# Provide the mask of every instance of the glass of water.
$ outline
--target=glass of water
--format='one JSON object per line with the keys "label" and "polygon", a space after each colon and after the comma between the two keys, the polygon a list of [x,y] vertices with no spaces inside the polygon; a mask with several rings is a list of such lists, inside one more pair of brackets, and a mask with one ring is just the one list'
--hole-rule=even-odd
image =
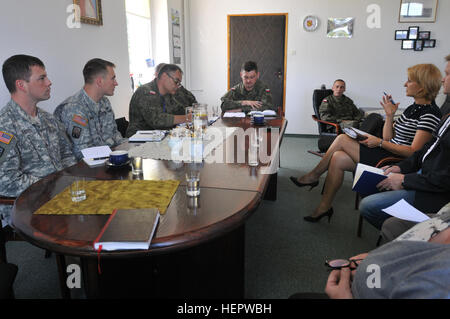
{"label": "glass of water", "polygon": [[186,192],[187,196],[193,197],[201,195],[200,194],[200,172],[202,167],[202,163],[186,163],[185,166],[186,182]]}
{"label": "glass of water", "polygon": [[131,162],[132,166],[132,174],[135,175],[139,175],[143,173],[143,161],[142,157],[136,156],[138,157],[133,157]]}
{"label": "glass of water", "polygon": [[85,200],[86,198],[86,191],[85,186],[86,188],[86,182],[84,178],[77,178],[70,186],[70,192],[71,198],[73,202],[80,202]]}

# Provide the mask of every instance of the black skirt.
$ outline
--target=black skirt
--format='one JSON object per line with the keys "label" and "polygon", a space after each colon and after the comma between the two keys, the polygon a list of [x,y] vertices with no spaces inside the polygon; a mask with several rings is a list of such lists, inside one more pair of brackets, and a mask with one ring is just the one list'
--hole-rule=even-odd
{"label": "black skirt", "polygon": [[379,147],[374,148],[370,148],[364,145],[360,144],[360,163],[371,166],[376,166],[379,161],[387,157],[400,157],[400,156]]}

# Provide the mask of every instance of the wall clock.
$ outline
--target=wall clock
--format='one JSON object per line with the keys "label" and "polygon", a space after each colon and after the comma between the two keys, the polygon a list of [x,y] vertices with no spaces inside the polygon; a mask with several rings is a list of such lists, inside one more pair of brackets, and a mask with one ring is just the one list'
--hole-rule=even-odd
{"label": "wall clock", "polygon": [[318,18],[315,16],[313,16],[309,15],[311,16],[306,16],[303,22],[303,26],[304,30],[309,32],[314,31],[317,29],[318,25]]}

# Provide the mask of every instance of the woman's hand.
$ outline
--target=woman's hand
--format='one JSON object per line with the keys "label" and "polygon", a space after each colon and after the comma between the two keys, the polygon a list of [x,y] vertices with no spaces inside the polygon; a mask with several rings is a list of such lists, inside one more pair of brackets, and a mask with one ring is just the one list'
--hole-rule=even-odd
{"label": "woman's hand", "polygon": [[325,289],[326,294],[332,299],[354,299],[351,290],[351,273],[349,268],[345,267],[340,270],[334,270],[330,273]]}
{"label": "woman's hand", "polygon": [[391,95],[387,95],[382,97],[383,101],[379,103],[382,105],[387,117],[394,117],[395,114],[398,109],[400,103],[395,104],[392,104],[391,99],[392,99]]}
{"label": "woman's hand", "polygon": [[372,148],[379,147],[381,140],[381,138],[368,134],[365,135],[368,137],[368,138],[362,141],[360,141],[360,144],[362,144],[370,148]]}

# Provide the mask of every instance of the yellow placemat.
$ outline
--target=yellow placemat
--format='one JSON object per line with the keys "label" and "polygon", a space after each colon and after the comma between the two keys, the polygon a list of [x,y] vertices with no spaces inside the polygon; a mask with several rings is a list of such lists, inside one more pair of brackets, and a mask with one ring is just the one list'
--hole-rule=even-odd
{"label": "yellow placemat", "polygon": [[171,200],[177,189],[180,182],[175,180],[159,181],[131,180],[115,180],[113,181],[86,181],[86,200],[79,202],[72,202],[68,187],[36,211],[34,214],[45,215],[104,215],[111,214],[114,209],[136,209],[153,207],[157,207],[162,215],[164,214]]}

